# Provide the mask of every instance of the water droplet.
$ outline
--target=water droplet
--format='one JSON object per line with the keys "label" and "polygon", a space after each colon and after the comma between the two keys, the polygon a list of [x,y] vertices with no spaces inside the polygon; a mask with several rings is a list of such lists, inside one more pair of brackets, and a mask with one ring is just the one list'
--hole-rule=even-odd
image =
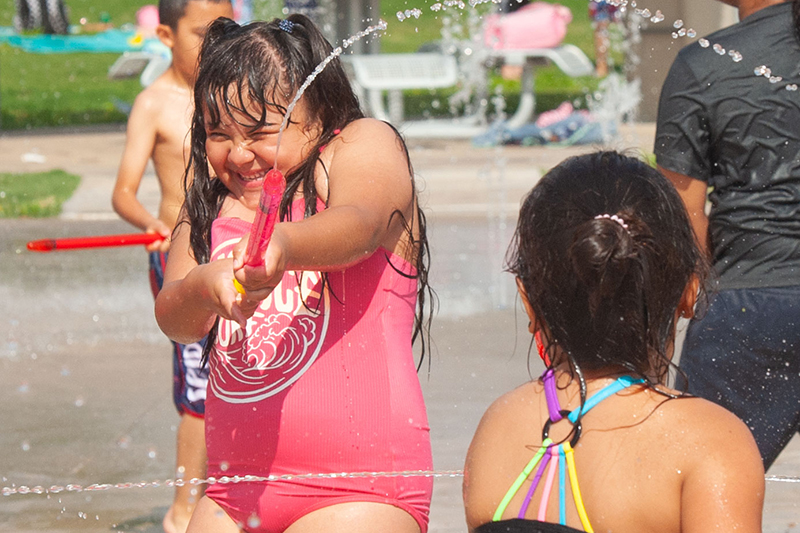
{"label": "water droplet", "polygon": [[724,55],[726,54],[726,50],[723,46],[718,43],[715,43],[712,48],[716,53],[720,55]]}
{"label": "water droplet", "polygon": [[679,37],[678,33],[673,31],[671,35],[673,39],[678,39]]}
{"label": "water droplet", "polygon": [[658,23],[662,22],[665,18],[663,14],[660,10],[656,10],[656,12],[652,17],[651,19],[650,19],[652,23]]}
{"label": "water droplet", "polygon": [[787,92],[788,91],[792,91],[793,92],[798,90],[798,85],[794,84],[788,84],[786,87]]}
{"label": "water droplet", "polygon": [[151,448],[148,453],[148,457],[151,459],[155,459],[157,457],[157,453],[156,450]]}
{"label": "water droplet", "polygon": [[756,76],[760,76],[764,75],[767,69],[767,67],[763,65],[759,66],[754,69],[754,73]]}
{"label": "water droplet", "polygon": [[222,461],[220,464],[220,470],[224,472],[228,470],[229,466],[229,463],[225,461]]}
{"label": "water droplet", "polygon": [[98,315],[94,315],[93,314],[92,319],[94,322],[98,322],[100,318]]}
{"label": "water droplet", "polygon": [[735,50],[731,50],[727,53],[732,59],[735,62],[741,62],[743,58],[742,54],[739,52]]}
{"label": "water droplet", "polygon": [[74,403],[74,405],[77,407],[81,407],[85,405],[85,400],[81,397],[77,397]]}
{"label": "water droplet", "polygon": [[21,449],[26,452],[30,450],[31,447],[29,442],[27,441],[23,441],[21,444]]}
{"label": "water droplet", "polygon": [[679,19],[673,23],[673,26],[675,29],[679,29],[683,27],[684,25],[684,24],[683,20]]}
{"label": "water droplet", "polygon": [[698,42],[700,46],[704,48],[708,48],[710,46],[710,42],[707,39],[701,38]]}
{"label": "water droplet", "polygon": [[780,76],[772,76],[768,79],[771,84],[775,84],[778,83],[784,79]]}
{"label": "water droplet", "polygon": [[401,21],[405,20],[406,16],[405,15],[402,11],[398,11],[396,14],[397,19],[400,21]]}
{"label": "water droplet", "polygon": [[689,28],[686,33],[687,37],[691,38],[695,38],[697,34],[697,32],[693,29]]}
{"label": "water droplet", "polygon": [[430,9],[433,11],[437,12],[441,10],[443,6],[442,5],[442,4],[437,2],[430,6]]}
{"label": "water droplet", "polygon": [[646,8],[641,11],[641,16],[645,18],[650,18],[652,15],[649,9]]}

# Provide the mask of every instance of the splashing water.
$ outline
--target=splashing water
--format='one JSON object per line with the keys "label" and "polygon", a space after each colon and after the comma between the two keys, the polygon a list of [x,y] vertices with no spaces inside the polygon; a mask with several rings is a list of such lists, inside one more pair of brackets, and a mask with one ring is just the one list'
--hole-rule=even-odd
{"label": "splashing water", "polygon": [[410,477],[451,478],[463,476],[463,470],[443,470],[437,471],[415,470],[391,472],[385,471],[328,473],[315,473],[292,475],[288,474],[284,475],[257,476],[255,475],[210,477],[205,479],[193,478],[189,480],[177,479],[169,479],[164,481],[140,482],[125,482],[113,484],[99,483],[83,486],[78,484],[54,485],[48,488],[39,485],[35,486],[3,487],[2,496],[37,494],[58,494],[64,492],[95,492],[141,488],[177,487],[202,485],[275,482],[320,479],[361,478],[389,478]]}
{"label": "splashing water", "polygon": [[[389,472],[385,471],[363,472],[322,473],[311,474],[258,476],[254,475],[212,477],[204,479],[196,478],[186,481],[181,479],[146,482],[125,482],[113,484],[99,483],[83,486],[78,484],[54,485],[48,488],[39,485],[35,486],[3,487],[2,496],[56,494],[65,493],[100,492],[114,490],[118,490],[207,485],[220,484],[258,483],[320,479],[366,478],[396,478],[405,477],[456,478],[464,476],[463,470],[413,470]],[[770,482],[800,483],[800,477],[776,475],[767,475],[764,480]]]}
{"label": "splashing water", "polygon": [[281,139],[289,120],[291,113],[307,88],[324,69],[328,64],[343,53],[343,51],[359,40],[377,31],[385,31],[388,25],[385,21],[381,20],[376,24],[368,27],[343,41],[341,46],[334,48],[332,52],[319,64],[315,68],[300,87],[291,102],[287,107],[280,127],[276,144],[275,160],[277,161],[277,157],[280,146]]}
{"label": "splashing water", "polygon": [[419,19],[422,14],[421,10],[417,8],[409,9],[403,11],[398,11],[396,16],[399,21],[402,21],[409,18]]}

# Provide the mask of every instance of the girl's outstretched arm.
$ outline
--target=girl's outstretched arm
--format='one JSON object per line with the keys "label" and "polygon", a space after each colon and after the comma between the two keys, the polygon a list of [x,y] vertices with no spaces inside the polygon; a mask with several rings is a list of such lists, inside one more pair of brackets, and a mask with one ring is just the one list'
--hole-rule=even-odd
{"label": "girl's outstretched arm", "polygon": [[190,228],[188,223],[179,223],[175,231],[168,260],[163,288],[158,294],[155,305],[155,315],[160,328],[170,339],[186,344],[197,341],[205,336],[210,330],[218,316],[234,320],[244,327],[246,320],[255,310],[257,302],[242,302],[233,285],[232,259],[213,261],[207,264],[198,265],[190,251],[189,238]]}
{"label": "girl's outstretched arm", "polygon": [[413,251],[408,244],[406,227],[415,222],[415,200],[413,183],[405,150],[395,131],[383,122],[371,119],[362,119],[349,124],[325,150],[332,150],[328,180],[318,180],[317,188],[321,198],[328,197],[328,207],[317,215],[297,222],[277,224],[266,254],[266,269],[242,267],[245,243],[240,243],[234,253],[234,267],[237,271],[237,276],[253,298],[265,297],[279,280],[283,270],[306,270],[337,271],[367,258],[381,246],[410,260]]}

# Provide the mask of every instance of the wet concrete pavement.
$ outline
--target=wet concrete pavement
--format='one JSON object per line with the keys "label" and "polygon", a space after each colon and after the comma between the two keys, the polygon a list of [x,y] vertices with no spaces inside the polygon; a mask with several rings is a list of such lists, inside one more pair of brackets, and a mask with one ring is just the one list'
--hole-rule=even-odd
{"label": "wet concrete pavement", "polygon": [[[146,271],[146,256],[141,248],[36,254],[25,252],[24,243],[35,238],[126,232],[131,230],[111,212],[109,198],[124,140],[122,131],[109,131],[0,137],[0,170],[16,172],[60,168],[82,175],[83,181],[60,218],[41,220],[3,220],[0,224],[0,464],[0,486],[21,486],[163,481],[173,476],[175,430],[178,418],[172,406],[170,346],[155,324]],[[520,199],[542,172],[568,155],[592,148],[533,148],[475,149],[464,142],[408,141],[429,218],[433,264],[431,278],[442,305],[433,327],[434,350],[429,369],[419,373],[428,405],[436,470],[461,470],[467,445],[483,411],[494,398],[528,379],[526,320],[517,306],[511,276],[502,273],[502,258],[511,235]],[[107,531],[156,532],[173,493],[168,487],[94,492],[0,496],[0,531]],[[769,482],[764,525],[768,533],[800,530],[800,483]],[[437,478],[431,518],[431,533],[464,532],[459,478]],[[800,476],[800,441],[796,438],[771,470],[770,475]],[[653,131],[651,124],[629,129],[615,147],[651,148]],[[156,207],[159,189],[150,170],[139,193],[147,207]]]}

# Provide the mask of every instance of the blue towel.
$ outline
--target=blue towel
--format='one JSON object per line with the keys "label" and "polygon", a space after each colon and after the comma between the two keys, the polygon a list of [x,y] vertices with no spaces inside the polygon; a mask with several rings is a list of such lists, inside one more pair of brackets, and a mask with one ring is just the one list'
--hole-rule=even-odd
{"label": "blue towel", "polygon": [[[582,113],[576,112],[565,119],[545,128],[541,128],[534,123],[526,124],[514,129],[509,129],[504,122],[495,123],[485,132],[473,138],[472,142],[474,146],[483,147],[490,147],[502,144],[518,144],[530,146],[537,145],[557,145],[594,144],[603,142],[604,134],[603,125],[593,120]],[[609,124],[609,131],[604,133],[613,134],[616,128]]]}
{"label": "blue towel", "polygon": [[143,45],[141,41],[136,45],[132,41],[136,33],[132,31],[124,31],[112,29],[97,34],[87,35],[9,35],[0,32],[0,43],[6,43],[32,53],[62,53],[85,52],[110,53],[122,53],[128,51],[142,49]]}

